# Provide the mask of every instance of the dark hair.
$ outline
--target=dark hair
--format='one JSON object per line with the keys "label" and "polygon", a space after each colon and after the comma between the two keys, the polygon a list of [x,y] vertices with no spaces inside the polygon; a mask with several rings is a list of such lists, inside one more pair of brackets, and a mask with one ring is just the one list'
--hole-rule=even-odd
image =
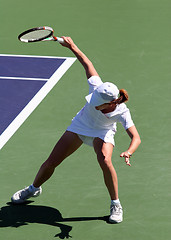
{"label": "dark hair", "polygon": [[119,92],[120,95],[119,98],[112,101],[113,102],[117,104],[120,104],[128,101],[129,97],[127,91],[124,89],[120,89]]}

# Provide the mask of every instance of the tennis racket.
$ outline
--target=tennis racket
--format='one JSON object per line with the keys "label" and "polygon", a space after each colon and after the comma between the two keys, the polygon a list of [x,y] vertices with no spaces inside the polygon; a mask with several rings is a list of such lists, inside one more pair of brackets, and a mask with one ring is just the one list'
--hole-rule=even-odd
{"label": "tennis racket", "polygon": [[29,43],[30,42],[47,41],[58,41],[60,43],[64,43],[64,42],[63,38],[53,36],[54,31],[51,27],[45,26],[41,27],[39,27],[30,29],[23,32],[18,36],[18,38],[20,41]]}

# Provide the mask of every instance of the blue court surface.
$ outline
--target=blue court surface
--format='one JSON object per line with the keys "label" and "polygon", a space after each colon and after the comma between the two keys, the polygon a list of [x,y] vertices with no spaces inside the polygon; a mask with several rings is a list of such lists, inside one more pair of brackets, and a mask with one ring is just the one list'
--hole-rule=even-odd
{"label": "blue court surface", "polygon": [[21,125],[55,85],[63,75],[74,62],[76,58],[34,56],[6,55],[0,55],[0,150],[10,138]]}

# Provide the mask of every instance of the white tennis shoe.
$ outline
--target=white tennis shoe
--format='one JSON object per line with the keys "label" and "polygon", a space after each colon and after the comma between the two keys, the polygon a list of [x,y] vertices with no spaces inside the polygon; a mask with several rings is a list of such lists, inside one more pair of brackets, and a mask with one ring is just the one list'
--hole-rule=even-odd
{"label": "white tennis shoe", "polygon": [[114,204],[116,205],[111,205],[110,208],[110,213],[109,222],[114,223],[119,223],[123,221],[123,212],[121,204]]}
{"label": "white tennis shoe", "polygon": [[23,188],[25,189],[20,190],[15,193],[14,194],[11,199],[12,202],[15,203],[19,203],[19,204],[24,202],[28,199],[32,197],[36,197],[40,195],[42,193],[42,189],[40,186],[37,190],[36,188],[36,192],[33,188],[31,184],[30,186]]}

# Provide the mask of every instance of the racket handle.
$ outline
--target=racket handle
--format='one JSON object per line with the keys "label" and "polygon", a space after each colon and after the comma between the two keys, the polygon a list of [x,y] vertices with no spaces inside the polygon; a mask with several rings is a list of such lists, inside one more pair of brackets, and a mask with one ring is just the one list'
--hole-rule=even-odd
{"label": "racket handle", "polygon": [[64,43],[65,42],[63,38],[57,37],[57,41],[60,43]]}

